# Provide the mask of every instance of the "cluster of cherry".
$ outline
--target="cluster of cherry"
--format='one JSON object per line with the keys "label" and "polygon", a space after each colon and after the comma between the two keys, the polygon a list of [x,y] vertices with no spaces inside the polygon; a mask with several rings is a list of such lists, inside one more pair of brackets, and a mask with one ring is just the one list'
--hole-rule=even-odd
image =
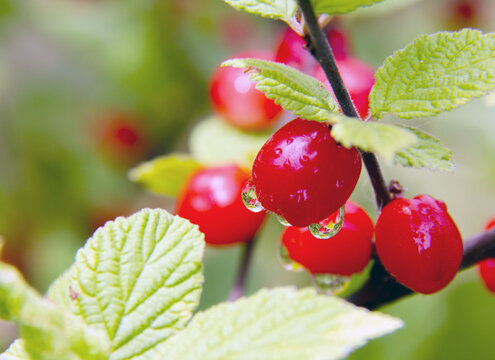
{"label": "cluster of cherry", "polygon": [[[383,208],[375,226],[366,212],[349,199],[361,173],[361,158],[357,149],[343,147],[332,138],[329,126],[324,123],[299,119],[294,119],[276,131],[260,150],[252,166],[252,175],[235,165],[205,168],[195,173],[184,186],[177,202],[177,214],[199,225],[209,244],[223,245],[250,241],[258,230],[267,211],[273,212],[286,227],[281,236],[281,243],[288,270],[305,269],[315,276],[325,276],[335,291],[342,289],[351,275],[362,271],[371,260],[374,234],[377,255],[389,272],[400,282],[414,291],[429,294],[444,288],[454,277],[458,270],[463,256],[463,245],[461,236],[444,203],[424,194],[410,199],[397,197]],[[279,119],[282,109],[256,89],[246,73],[240,69],[228,67],[217,69],[213,74],[210,91],[213,108],[219,116],[230,124],[244,130],[257,130],[269,128]],[[327,32],[341,75],[361,118],[368,117],[368,96],[374,81],[374,73],[370,66],[349,54],[346,38],[342,31],[332,28]],[[331,90],[322,69],[306,48],[304,39],[288,28],[282,36],[274,57],[259,51],[240,54],[233,57],[252,57],[282,62],[317,78]],[[492,275],[484,275],[484,279],[495,278],[495,262],[482,266],[482,274],[488,274],[490,265]]]}

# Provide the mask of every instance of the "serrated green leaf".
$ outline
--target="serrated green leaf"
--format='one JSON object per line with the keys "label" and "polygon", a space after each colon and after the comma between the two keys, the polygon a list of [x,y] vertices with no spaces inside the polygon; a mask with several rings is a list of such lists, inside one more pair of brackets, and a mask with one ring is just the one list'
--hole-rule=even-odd
{"label": "serrated green leaf", "polygon": [[388,161],[392,160],[396,152],[417,142],[417,139],[414,133],[400,126],[372,121],[364,122],[358,119],[339,116],[338,121],[332,128],[331,135],[339,142],[346,147],[356,147],[362,150],[372,152],[381,156]]}
{"label": "serrated green leaf", "polygon": [[164,344],[162,351],[168,360],[256,360],[271,360],[275,359],[294,360],[323,360],[341,359],[357,348],[363,345],[370,339],[384,335],[401,327],[403,322],[395,318],[356,307],[341,299],[316,294],[313,289],[296,290],[292,288],[279,288],[270,290],[263,290],[248,298],[243,298],[233,303],[223,303],[196,315],[186,329],[176,335]]}
{"label": "serrated green leaf", "polygon": [[14,359],[49,360],[57,359],[64,360],[108,360],[110,349],[110,343],[105,333],[87,326],[82,321],[43,298],[25,282],[20,273],[14,268],[0,262],[0,317],[6,320],[13,321],[19,327],[23,342],[16,341],[2,357],[6,359]]}
{"label": "serrated green leaf", "polygon": [[370,6],[384,0],[311,0],[316,14],[328,14],[332,15],[341,14],[345,14],[353,11],[361,7]]}
{"label": "serrated green leaf", "polygon": [[144,209],[127,218],[120,217],[97,230],[82,249],[78,251],[69,283],[72,298],[71,307],[74,313],[79,314],[87,323],[104,330],[112,342],[112,351],[109,360],[128,359],[146,359],[157,356],[156,346],[184,327],[190,318],[199,301],[203,279],[201,260],[204,248],[204,235],[200,233],[197,226],[177,216],[173,216],[161,209]]}
{"label": "serrated green leaf", "polygon": [[129,171],[128,175],[131,180],[140,184],[149,190],[168,196],[177,196],[184,183],[189,176],[196,171],[201,168],[201,164],[190,156],[181,154],[172,154],[158,157],[150,161],[144,162],[135,167]]}
{"label": "serrated green leaf", "polygon": [[418,129],[409,127],[408,130],[413,131],[418,139],[417,143],[401,150],[396,153],[394,160],[395,163],[406,167],[425,168],[432,170],[450,172],[455,169],[455,165],[453,161],[453,154],[451,150],[447,148],[436,138]]}
{"label": "serrated green leaf", "polygon": [[61,307],[69,310],[71,302],[71,289],[69,283],[72,270],[73,271],[72,267],[71,267],[59,276],[50,286],[46,294],[47,297],[56,304]]}
{"label": "serrated green leaf", "polygon": [[402,118],[409,118],[432,116],[444,111],[450,110],[486,93],[491,90],[495,89],[495,35],[492,33],[483,35],[479,30],[465,29],[458,32],[441,32],[431,35],[422,35],[405,48],[394,53],[377,72],[375,76],[376,82],[370,94],[370,107],[374,116],[379,118],[386,113],[393,113]]}
{"label": "serrated green leaf", "polygon": [[327,91],[323,84],[314,78],[299,71],[293,68],[279,63],[256,59],[232,59],[224,62],[221,66],[231,66],[239,68],[245,68],[249,70],[251,80],[257,81],[256,88],[265,93],[268,98],[272,99],[286,110],[290,111],[294,114],[308,120],[327,121],[332,114],[338,112],[338,107],[333,98],[331,93]]}
{"label": "serrated green leaf", "polygon": [[240,166],[250,168],[259,150],[270,136],[270,132],[244,132],[227,124],[223,121],[214,117],[210,117],[195,126],[191,134],[189,142],[190,150],[193,157],[205,165],[228,164],[236,163]]}
{"label": "serrated green leaf", "polygon": [[0,354],[0,360],[32,360],[32,359],[29,355],[25,349],[24,343],[22,339],[18,339],[14,341],[4,353]]}
{"label": "serrated green leaf", "polygon": [[295,16],[297,8],[297,2],[294,0],[223,0],[228,4],[239,10],[269,18],[282,20],[290,24]]}

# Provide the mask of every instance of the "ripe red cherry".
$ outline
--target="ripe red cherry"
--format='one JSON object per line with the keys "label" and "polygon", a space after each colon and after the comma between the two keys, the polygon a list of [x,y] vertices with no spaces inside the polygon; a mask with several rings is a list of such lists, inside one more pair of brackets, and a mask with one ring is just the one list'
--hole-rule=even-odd
{"label": "ripe red cherry", "polygon": [[251,240],[259,228],[265,216],[264,212],[254,213],[246,209],[241,198],[241,193],[250,175],[235,165],[224,165],[198,170],[187,182],[181,191],[176,206],[176,213],[180,216],[188,219],[193,223],[198,225],[200,230],[205,234],[205,240],[208,244],[217,245],[227,245]]}
{"label": "ripe red cherry", "polygon": [[326,124],[314,121],[295,119],[281,128],[263,145],[256,158],[253,165],[253,184],[256,190],[256,195],[264,208],[283,217],[293,226],[302,227],[319,222],[344,205],[351,194],[359,177],[361,169],[361,160],[358,151],[354,148],[348,149],[338,144],[330,135],[330,130]]}
{"label": "ripe red cherry", "polygon": [[[306,73],[310,74],[314,73],[315,69],[319,67],[318,63],[306,48],[306,41],[290,28],[286,28],[280,37],[276,51],[275,61],[280,62]],[[332,48],[334,55],[337,60],[344,59],[347,55],[347,38],[343,31],[332,26],[327,33],[327,37]]]}
{"label": "ripe red cherry", "polygon": [[[369,94],[375,82],[374,75],[374,70],[366,63],[354,57],[349,56],[341,60],[337,60],[337,65],[345,85],[354,104],[361,118],[364,119],[368,116],[369,108]],[[322,68],[318,67],[314,73],[313,76],[325,85],[328,90],[333,93],[330,85]]]}
{"label": "ripe red cherry", "polygon": [[143,126],[139,122],[139,120],[129,114],[119,111],[113,111],[106,114],[101,115],[97,117],[92,125],[92,130],[95,134],[93,136],[97,139],[99,147],[101,148],[105,155],[109,155],[112,160],[125,163],[132,163],[143,157],[147,149],[146,138]]}
{"label": "ripe red cherry", "polygon": [[450,27],[457,29],[461,29],[467,27],[478,27],[480,18],[483,10],[483,1],[479,0],[454,0],[446,4],[448,8],[446,12],[448,19]]}
{"label": "ripe red cherry", "polygon": [[[214,111],[223,119],[230,124],[239,128],[246,130],[259,130],[268,128],[277,120],[283,109],[276,104],[273,100],[269,99],[260,91],[255,88],[255,82],[251,81],[248,74],[242,69],[230,67],[218,67],[213,74],[210,85],[210,96]],[[274,60],[270,53],[259,51],[251,51],[231,56],[234,58],[255,58],[267,60]]]}
{"label": "ripe red cherry", "polygon": [[349,276],[355,273],[362,271],[369,262],[371,255],[373,231],[373,223],[365,211],[352,201],[348,200],[345,205],[345,215],[342,229],[332,238],[324,240],[315,238],[307,228],[287,227],[282,234],[281,241],[282,245],[286,248],[290,258],[303,266],[313,274],[331,274],[345,276]]}
{"label": "ripe red cherry", "polygon": [[[487,289],[494,293],[495,293],[495,258],[490,258],[482,261],[478,263],[478,268],[481,278]],[[488,221],[485,227],[485,231],[490,229],[495,228],[495,216]]]}
{"label": "ripe red cherry", "polygon": [[395,199],[384,207],[378,219],[375,229],[375,242],[378,255],[386,269],[402,284],[419,293],[430,294],[438,291],[445,287],[453,279],[459,268],[463,254],[463,245],[461,237],[456,225],[450,216],[444,203],[435,199],[428,195],[421,195],[411,199]]}

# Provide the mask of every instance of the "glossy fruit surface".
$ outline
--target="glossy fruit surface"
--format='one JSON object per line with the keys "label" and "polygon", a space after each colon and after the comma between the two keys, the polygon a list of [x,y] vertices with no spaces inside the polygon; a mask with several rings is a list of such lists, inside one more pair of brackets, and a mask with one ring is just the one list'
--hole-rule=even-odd
{"label": "glossy fruit surface", "polygon": [[326,124],[318,122],[299,119],[295,119],[281,128],[263,145],[256,158],[253,165],[253,183],[258,198],[264,208],[283,217],[293,226],[302,227],[321,221],[345,204],[352,192],[360,175],[361,167],[361,158],[356,148],[348,149],[338,144],[330,135],[330,130]]}
{"label": "glossy fruit surface", "polygon": [[345,276],[349,276],[355,273],[362,271],[369,262],[371,255],[373,231],[373,223],[365,211],[348,199],[345,206],[345,214],[343,227],[334,237],[324,240],[315,238],[307,228],[287,227],[282,234],[281,241],[282,245],[285,246],[290,258],[303,266],[309,271],[314,274],[331,274]]}
{"label": "glossy fruit surface", "polygon": [[275,57],[275,61],[280,62],[306,73],[311,73],[318,64],[317,62],[311,54],[306,48],[306,44],[305,40],[290,28],[286,28],[281,35],[276,51]]}
{"label": "glossy fruit surface", "polygon": [[[306,41],[290,28],[286,28],[281,35],[276,50],[275,61],[280,62],[306,73],[312,74],[319,65],[316,60],[306,48]],[[344,59],[347,55],[347,38],[344,32],[340,29],[332,27],[327,32],[327,37],[335,57],[338,60]]]}
{"label": "glossy fruit surface", "polygon": [[200,229],[205,235],[205,240],[208,244],[217,245],[223,245],[249,241],[256,233],[264,219],[265,213],[254,213],[246,209],[242,202],[241,195],[242,190],[250,175],[235,165],[228,165],[202,169],[195,173],[184,186],[179,196],[176,208],[177,215],[185,218],[198,225]]}
{"label": "glossy fruit surface", "polygon": [[[369,94],[375,82],[374,75],[374,70],[366,63],[354,57],[349,56],[342,60],[337,60],[337,64],[343,81],[356,108],[361,118],[364,119],[368,116],[369,108]],[[327,78],[322,68],[318,67],[314,72],[313,76],[325,85],[328,90],[333,93]]]}
{"label": "glossy fruit surface", "polygon": [[[273,100],[269,99],[260,91],[255,88],[256,83],[250,80],[249,75],[242,69],[231,67],[218,67],[214,72],[211,79],[210,88],[210,96],[214,111],[223,119],[230,124],[239,128],[246,130],[259,130],[268,128],[277,120],[283,109],[276,104]],[[267,60],[274,60],[270,53],[258,51],[253,51],[234,55],[230,58],[255,58]]]}
{"label": "glossy fruit surface", "polygon": [[419,293],[428,294],[436,292],[445,287],[455,276],[459,268],[463,254],[463,245],[461,237],[456,225],[448,213],[446,205],[428,195],[421,195],[411,199],[400,198],[392,201],[384,207],[378,219],[375,229],[375,242],[378,255],[384,266],[400,283]]}
{"label": "glossy fruit surface", "polygon": [[[495,293],[495,258],[490,258],[482,261],[478,263],[478,268],[481,278],[487,289],[494,293]],[[488,221],[485,227],[485,231],[490,229],[495,228],[495,217],[494,217]]]}

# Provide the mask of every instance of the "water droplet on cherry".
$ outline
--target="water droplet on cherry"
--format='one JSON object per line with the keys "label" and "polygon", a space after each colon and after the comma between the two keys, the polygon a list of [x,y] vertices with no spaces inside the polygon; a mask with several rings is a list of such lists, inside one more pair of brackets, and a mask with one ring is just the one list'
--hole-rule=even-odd
{"label": "water droplet on cherry", "polygon": [[308,226],[308,230],[310,231],[312,235],[319,239],[328,239],[336,235],[342,228],[344,221],[345,210],[345,206],[342,206],[341,208],[332,214],[325,220],[319,223],[315,223]]}
{"label": "water droplet on cherry", "polygon": [[282,224],[284,226],[291,226],[291,224],[283,217],[277,214],[275,214],[280,224]]}
{"label": "water droplet on cherry", "polygon": [[344,291],[348,286],[350,282],[351,278],[347,276],[336,275],[330,274],[314,274],[312,278],[315,287],[320,294],[331,295],[336,295]]}
{"label": "water droplet on cherry", "polygon": [[241,196],[242,196],[242,200],[247,209],[255,213],[263,211],[264,209],[256,194],[255,188],[252,183],[252,179],[250,179],[246,184],[244,188],[243,189]]}
{"label": "water droplet on cherry", "polygon": [[279,246],[278,256],[281,263],[284,268],[288,271],[295,272],[299,272],[304,271],[304,267],[300,264],[291,259],[287,250],[285,246],[281,244]]}

